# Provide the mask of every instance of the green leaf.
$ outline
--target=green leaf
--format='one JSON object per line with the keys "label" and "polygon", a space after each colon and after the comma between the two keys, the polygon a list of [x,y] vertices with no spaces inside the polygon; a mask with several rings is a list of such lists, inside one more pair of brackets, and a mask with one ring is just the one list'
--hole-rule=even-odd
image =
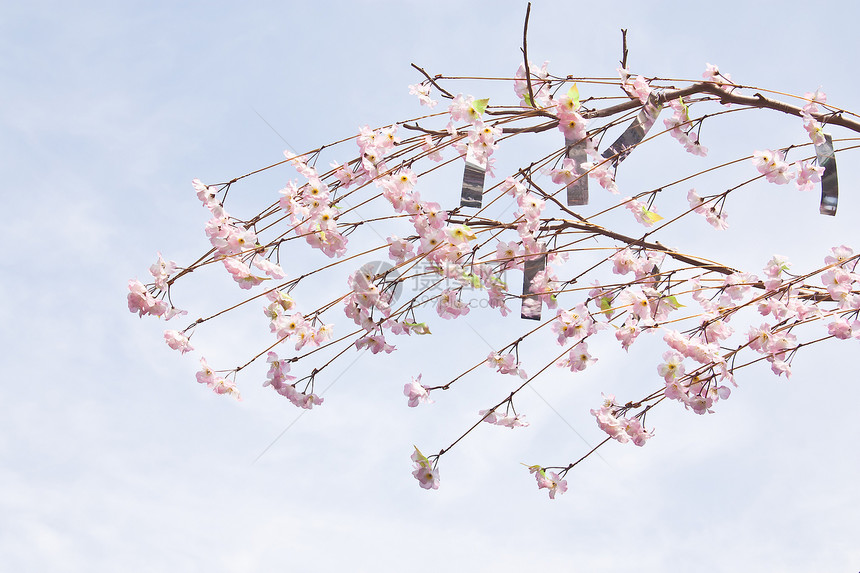
{"label": "green leaf", "polygon": [[663,219],[663,217],[656,213],[647,209],[643,209],[643,217],[652,224]]}
{"label": "green leaf", "polygon": [[462,235],[462,237],[468,241],[471,241],[477,239],[477,236],[468,225],[462,224],[454,229],[459,231]]}
{"label": "green leaf", "polygon": [[489,98],[484,98],[486,99],[475,100],[472,105],[472,107],[478,115],[482,115],[488,106]]}
{"label": "green leaf", "polygon": [[600,300],[600,307],[602,311],[607,311],[612,308],[611,305],[611,299],[608,297],[602,297]]}
{"label": "green leaf", "polygon": [[416,462],[425,467],[430,467],[430,463],[427,457],[423,455],[417,447],[418,446],[414,446],[415,450],[417,454],[418,462]]}
{"label": "green leaf", "polygon": [[522,95],[525,102],[528,106],[535,107],[533,103],[532,102],[531,97],[527,94],[529,93],[526,93]]}
{"label": "green leaf", "polygon": [[664,300],[668,302],[674,309],[678,309],[683,307],[686,305],[681,304],[673,294],[672,296],[664,297]]}
{"label": "green leaf", "polygon": [[574,103],[574,108],[577,109],[580,107],[580,95],[575,81],[571,88],[568,90],[567,95]]}
{"label": "green leaf", "polygon": [[491,276],[490,278],[490,282],[496,285],[498,285],[502,288],[506,289],[507,285],[505,281],[500,278],[495,276]]}
{"label": "green leaf", "polygon": [[679,97],[678,99],[681,105],[684,112],[685,117],[687,121],[690,121],[689,110],[689,109],[685,102],[684,102],[682,97]]}
{"label": "green leaf", "polygon": [[410,328],[414,332],[420,335],[431,334],[430,330],[426,323],[422,322],[423,323],[416,323],[404,322],[404,324]]}

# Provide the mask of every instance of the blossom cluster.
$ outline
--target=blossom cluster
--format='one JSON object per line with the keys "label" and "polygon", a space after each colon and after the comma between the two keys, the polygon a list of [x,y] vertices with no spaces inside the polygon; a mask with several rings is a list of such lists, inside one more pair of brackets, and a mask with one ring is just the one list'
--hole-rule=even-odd
{"label": "blossom cluster", "polygon": [[301,392],[296,388],[295,383],[290,383],[296,378],[288,374],[290,370],[290,365],[288,361],[280,359],[275,352],[271,351],[267,353],[267,361],[270,366],[267,374],[267,378],[263,386],[270,386],[296,406],[305,409],[312,409],[314,405],[321,405],[324,399],[313,393],[305,393]]}
{"label": "blossom cluster", "polygon": [[667,102],[674,112],[672,117],[664,120],[664,124],[670,135],[683,145],[686,151],[694,155],[706,157],[708,150],[699,142],[698,133],[692,129],[695,129],[689,114],[689,108],[683,100],[683,98],[678,98]]}
{"label": "blossom cluster", "polygon": [[622,81],[621,87],[630,97],[638,99],[643,105],[646,104],[652,91],[652,89],[647,79],[641,75],[637,75],[631,80],[631,75],[627,69],[623,68],[617,68]]}
{"label": "blossom cluster", "polygon": [[147,315],[158,317],[168,320],[176,316],[188,314],[184,311],[176,308],[163,298],[156,298],[153,293],[159,291],[164,295],[168,289],[168,281],[178,268],[174,261],[165,261],[159,252],[157,261],[149,267],[149,271],[153,278],[151,289],[136,279],[128,280],[128,288],[127,303],[130,312],[137,313],[140,317]]}
{"label": "blossom cluster", "polygon": [[[494,172],[493,167],[495,160],[492,156],[494,152],[498,147],[496,140],[502,135],[502,129],[493,123],[485,123],[482,118],[484,112],[488,105],[489,99],[476,99],[472,96],[465,96],[459,93],[453,100],[449,108],[449,122],[446,128],[447,132],[451,138],[451,144],[465,161],[471,163],[492,176]],[[422,149],[430,152],[432,139],[428,136],[424,138],[425,144]],[[467,122],[466,132],[461,133],[457,130],[456,123]],[[433,158],[439,160],[438,156]]]}
{"label": "blossom cluster", "polygon": [[421,105],[425,105],[432,109],[438,102],[430,97],[430,87],[425,84],[408,85],[410,95],[414,95],[417,96]]}
{"label": "blossom cluster", "polygon": [[504,415],[500,414],[493,410],[485,409],[485,410],[478,411],[482,421],[493,425],[497,425],[507,427],[511,429],[518,427],[526,427],[530,425],[525,419],[525,414]]}
{"label": "blossom cluster", "polygon": [[295,350],[299,350],[306,345],[319,346],[331,338],[334,326],[329,324],[316,327],[300,313],[296,311],[296,303],[290,296],[281,290],[274,289],[266,292],[266,297],[270,302],[264,308],[264,314],[270,321],[270,330],[280,342],[291,338],[295,340]]}
{"label": "blossom cluster", "polygon": [[[291,181],[279,192],[282,196],[279,200],[280,207],[289,216],[295,236],[303,237],[310,246],[319,250],[329,257],[341,257],[346,251],[348,242],[345,236],[339,232],[336,221],[338,214],[337,207],[333,204],[331,189],[322,179],[316,169],[305,161],[303,157],[286,151],[285,155],[293,168],[308,181],[300,186],[297,181]],[[375,174],[377,156],[393,146],[394,137],[393,132],[387,131],[380,135],[364,127],[358,139],[362,152],[362,174],[356,175],[344,168],[337,170],[338,182],[341,187],[348,188],[351,183],[371,177],[371,173]]]}
{"label": "blossom cluster", "polygon": [[803,98],[808,101],[802,108],[801,112],[804,128],[813,144],[820,145],[826,142],[822,124],[811,115],[819,112],[818,104],[824,104],[827,100],[827,95],[818,89],[814,92],[806,93]]}
{"label": "blossom cluster", "polygon": [[589,412],[595,416],[598,426],[612,438],[621,443],[625,443],[629,441],[640,447],[653,436],[653,431],[648,432],[638,418],[618,417],[619,407],[615,402],[614,395],[605,396],[603,405],[598,409],[593,409]]}
{"label": "blossom cluster", "polygon": [[561,478],[559,474],[555,472],[547,472],[539,466],[530,466],[529,471],[535,476],[537,483],[539,489],[548,489],[548,494],[550,499],[555,499],[556,495],[565,493],[568,488],[567,481]]}
{"label": "blossom cluster", "polygon": [[549,62],[545,61],[539,69],[533,62],[528,62],[528,73],[531,84],[534,101],[530,100],[525,62],[520,64],[515,74],[515,78],[513,86],[515,94],[520,98],[519,105],[523,106],[532,107],[536,106],[545,107],[549,106],[551,102],[551,97],[548,67]]}
{"label": "blossom cluster", "polygon": [[763,150],[758,150],[753,153],[753,164],[759,172],[764,175],[767,181],[779,185],[786,184],[794,179],[799,190],[808,191],[813,189],[815,183],[820,183],[824,168],[811,162],[802,160],[790,164],[785,161],[785,155],[783,151]]}
{"label": "blossom cluster", "polygon": [[520,366],[520,362],[516,362],[516,357],[510,353],[502,354],[495,352],[491,352],[488,356],[486,361],[489,367],[496,369],[500,374],[510,374],[525,379],[529,376]]}
{"label": "blossom cluster", "polygon": [[697,193],[695,189],[690,189],[687,195],[688,203],[695,213],[702,215],[711,226],[718,230],[725,230],[728,226],[727,218],[728,214],[722,207],[718,209],[711,204],[706,203],[704,199]]}
{"label": "blossom cluster", "polygon": [[578,99],[578,93],[574,87],[566,94],[560,97],[556,103],[553,110],[557,116],[559,121],[558,128],[563,133],[566,140],[577,142],[586,139],[587,135],[586,129],[589,122],[578,112],[580,105]]}
{"label": "blossom cluster", "polygon": [[210,368],[205,358],[200,357],[201,370],[197,372],[196,377],[198,383],[204,384],[218,394],[222,394],[231,395],[237,399],[241,399],[240,394],[234,380],[228,380],[227,378],[220,376]]}

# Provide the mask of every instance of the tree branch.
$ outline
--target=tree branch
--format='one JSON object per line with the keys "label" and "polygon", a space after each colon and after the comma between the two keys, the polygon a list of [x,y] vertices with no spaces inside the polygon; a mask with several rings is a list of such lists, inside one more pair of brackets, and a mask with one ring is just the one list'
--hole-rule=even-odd
{"label": "tree branch", "polygon": [[628,50],[627,45],[627,29],[621,29],[622,37],[622,58],[620,62],[622,69],[627,69]]}
{"label": "tree branch", "polygon": [[[721,103],[731,103],[756,108],[769,109],[800,117],[803,110],[799,107],[791,105],[781,101],[765,97],[758,93],[752,96],[745,96],[728,92],[718,84],[711,82],[700,82],[682,89],[668,91],[664,91],[657,96],[657,103],[662,105],[669,101],[699,93],[706,93],[717,96]],[[840,113],[827,113],[817,112],[809,115],[826,125],[838,125],[860,134],[860,122],[846,118]],[[602,109],[582,113],[582,118],[589,119],[607,117],[626,111],[641,107],[639,100],[632,100]],[[551,123],[527,128],[504,128],[503,133],[541,132],[557,127],[558,120]],[[729,86],[735,88],[740,88],[744,86]]]}
{"label": "tree branch", "polygon": [[536,107],[530,76],[530,70],[527,52],[527,35],[529,18],[531,6],[531,1],[527,5],[527,10],[525,18],[523,36],[523,45],[522,49],[524,60],[525,73],[529,98],[529,102],[532,107]]}
{"label": "tree branch", "polygon": [[454,96],[449,92],[443,88],[422,68],[413,63],[410,65],[423,74],[432,85],[438,89],[443,97],[450,99],[454,99]]}

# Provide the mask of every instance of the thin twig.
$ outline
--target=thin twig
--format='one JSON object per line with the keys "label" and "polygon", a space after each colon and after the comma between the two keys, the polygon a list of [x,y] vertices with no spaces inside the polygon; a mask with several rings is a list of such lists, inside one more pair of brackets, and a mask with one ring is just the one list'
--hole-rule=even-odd
{"label": "thin twig", "polygon": [[[454,96],[449,92],[443,88],[422,68],[418,66],[413,63],[410,65],[423,74],[432,85],[438,89],[443,97],[450,99],[454,99]],[[437,76],[438,79],[441,76]]]}
{"label": "thin twig", "polygon": [[627,45],[627,29],[621,29],[622,35],[623,50],[622,51],[622,60],[620,61],[622,69],[627,69],[628,50]]}
{"label": "thin twig", "polygon": [[528,26],[531,4],[531,2],[528,2],[524,25],[523,40],[523,45],[522,50],[524,58],[525,73],[529,98],[529,102],[532,107],[536,107],[530,76],[529,62],[527,52],[527,36]]}
{"label": "thin twig", "polygon": [[431,130],[422,127],[417,124],[411,125],[405,123],[401,125],[406,129],[417,131],[432,135],[439,135],[444,136],[450,134],[446,131]]}

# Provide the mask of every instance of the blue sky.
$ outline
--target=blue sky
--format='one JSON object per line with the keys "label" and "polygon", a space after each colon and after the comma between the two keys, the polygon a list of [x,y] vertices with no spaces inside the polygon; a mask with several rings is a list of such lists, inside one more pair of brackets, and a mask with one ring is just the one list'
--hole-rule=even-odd
{"label": "blue sky", "polygon": [[[410,341],[388,359],[355,354],[343,363],[322,407],[305,415],[248,377],[241,403],[215,396],[194,382],[196,359],[170,351],[161,339],[162,325],[126,312],[126,280],[144,277],[158,250],[182,264],[205,249],[204,216],[189,181],[222,181],[282,159],[283,140],[301,150],[421,112],[406,87],[420,79],[409,63],[450,75],[511,75],[518,65],[525,3],[388,2],[320,3],[8,3],[0,27],[0,161],[7,235],[16,239],[0,254],[0,339],[6,368],[0,412],[0,561],[13,571],[248,571],[274,567],[300,571],[359,570],[516,570],[557,566],[572,570],[851,571],[860,568],[860,495],[855,482],[860,470],[851,405],[860,399],[852,357],[856,340],[798,357],[791,382],[752,368],[715,416],[697,417],[678,408],[659,414],[657,436],[643,450],[616,445],[569,474],[570,492],[551,502],[519,463],[563,463],[583,454],[584,442],[602,438],[589,413],[602,392],[654,386],[656,355],[633,353],[627,361],[605,360],[574,385],[558,376],[540,380],[524,403],[533,426],[515,432],[489,427],[441,461],[442,488],[423,492],[410,475],[411,444],[445,445],[478,407],[489,378],[428,408],[406,409],[401,387],[412,375],[423,347]],[[629,28],[630,68],[647,76],[698,78],[707,62],[718,64],[740,82],[798,94],[822,86],[835,106],[860,110],[856,78],[846,63],[857,51],[856,8],[848,2],[753,4],[738,8],[620,2],[592,17],[584,4],[533,2],[529,56],[559,74],[613,76],[620,54],[620,28]],[[708,232],[688,240],[734,264],[763,265],[772,252],[815,265],[832,245],[846,243],[857,248],[858,174],[850,151],[840,158],[841,209],[835,219],[819,217],[814,196],[783,198],[764,186],[731,207],[733,227],[724,238]],[[760,128],[715,131],[710,148],[736,155],[801,139],[797,123],[762,116]],[[431,349],[449,352],[441,377],[509,339],[500,324],[470,316],[472,355],[450,350],[462,333],[442,324]],[[199,338],[207,356],[249,354],[270,341],[266,332],[238,318]],[[260,175],[237,202],[255,204],[278,191],[290,173]],[[205,309],[229,286],[200,277],[184,299]],[[656,168],[632,159],[648,179]],[[492,96],[514,99],[508,85]]]}

